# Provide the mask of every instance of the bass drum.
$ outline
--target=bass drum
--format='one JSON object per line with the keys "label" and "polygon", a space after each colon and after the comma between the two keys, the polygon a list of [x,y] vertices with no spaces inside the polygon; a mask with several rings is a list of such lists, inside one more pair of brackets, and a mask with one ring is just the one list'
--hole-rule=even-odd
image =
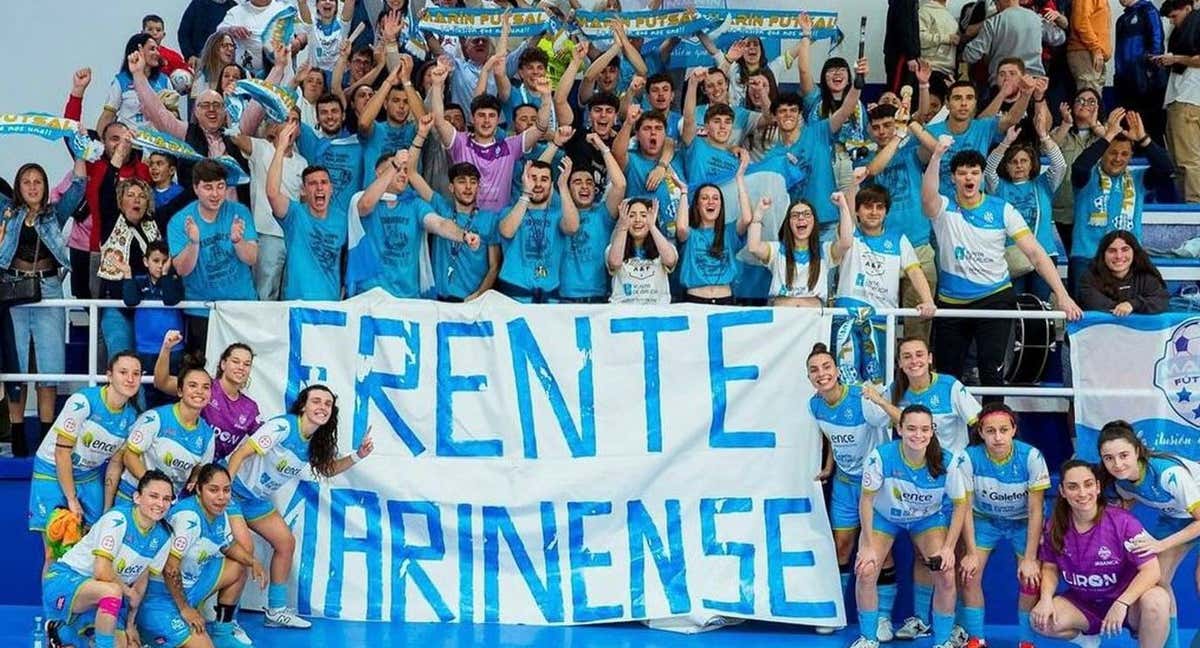
{"label": "bass drum", "polygon": [[[1028,385],[1040,382],[1056,342],[1055,325],[1052,319],[1019,319],[1014,321],[1013,332],[1013,340],[1005,366],[1005,384]],[[1048,312],[1052,310],[1049,304],[1032,294],[1024,293],[1017,296],[1017,311],[1022,312]]]}

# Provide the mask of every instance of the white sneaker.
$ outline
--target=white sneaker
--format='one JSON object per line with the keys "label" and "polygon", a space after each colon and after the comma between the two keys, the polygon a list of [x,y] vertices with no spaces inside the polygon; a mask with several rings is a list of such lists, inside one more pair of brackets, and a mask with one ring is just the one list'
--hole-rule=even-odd
{"label": "white sneaker", "polygon": [[1070,642],[1082,648],[1098,648],[1101,642],[1101,637],[1098,635],[1087,635],[1080,633],[1073,638],[1069,639]]}
{"label": "white sneaker", "polygon": [[874,640],[869,640],[864,636],[860,635],[850,646],[849,648],[879,648],[879,642]]}
{"label": "white sneaker", "polygon": [[830,635],[835,633],[839,629],[829,626],[817,626],[813,628],[815,632],[820,635]]}
{"label": "white sneaker", "polygon": [[952,630],[949,641],[953,648],[963,648],[969,640],[969,635],[965,629],[960,625],[955,625]]}
{"label": "white sneaker", "polygon": [[924,621],[917,617],[913,616],[906,619],[900,628],[896,630],[894,634],[895,638],[905,640],[911,640],[919,638],[927,637],[931,635],[931,628]]}
{"label": "white sneaker", "polygon": [[956,647],[952,639],[947,641],[940,644],[936,644],[933,648],[956,648]]}
{"label": "white sneaker", "polygon": [[232,630],[232,638],[239,644],[248,648],[253,646],[253,642],[246,632],[240,625],[236,619],[231,622]]}
{"label": "white sneaker", "polygon": [[311,628],[312,623],[304,619],[299,616],[296,611],[289,608],[267,608],[265,615],[265,625],[268,627],[277,627],[299,629],[306,629]]}
{"label": "white sneaker", "polygon": [[878,621],[877,628],[877,638],[880,643],[887,643],[893,641],[894,637],[893,625],[890,619],[881,617]]}

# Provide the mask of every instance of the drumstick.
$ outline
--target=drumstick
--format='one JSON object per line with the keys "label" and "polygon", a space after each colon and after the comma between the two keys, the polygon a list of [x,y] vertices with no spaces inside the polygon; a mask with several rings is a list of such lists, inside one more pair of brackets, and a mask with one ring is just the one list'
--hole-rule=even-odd
{"label": "drumstick", "polygon": [[356,28],[352,31],[348,37],[348,42],[352,43],[361,35],[365,28],[366,23],[359,23]]}
{"label": "drumstick", "polygon": [[[867,16],[862,16],[860,23],[860,38],[858,50],[858,60],[865,58],[865,49],[867,34]],[[864,88],[865,84],[865,78],[857,74],[852,84],[855,88],[860,90]]]}

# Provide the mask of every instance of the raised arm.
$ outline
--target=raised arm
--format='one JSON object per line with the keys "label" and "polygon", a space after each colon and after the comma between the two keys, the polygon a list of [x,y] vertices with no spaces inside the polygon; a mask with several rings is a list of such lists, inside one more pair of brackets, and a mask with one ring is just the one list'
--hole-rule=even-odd
{"label": "raised arm", "polygon": [[816,86],[812,75],[810,58],[811,38],[813,26],[812,19],[806,12],[802,12],[800,18],[800,25],[803,32],[796,50],[796,65],[798,69],[801,96],[807,96]]}
{"label": "raised arm", "polygon": [[[848,119],[852,118],[858,106],[861,95],[861,91],[856,85],[852,84],[839,108],[831,114],[828,121],[830,132],[835,133],[839,131]],[[859,60],[856,66],[856,74],[865,79],[869,73],[869,64],[866,58]]]}
{"label": "raised arm", "polygon": [[613,22],[613,31],[615,40],[620,43],[623,54],[634,70],[636,74],[644,76],[647,74],[647,66],[639,50],[630,41],[626,33],[624,23],[618,20]]}
{"label": "raised arm", "polygon": [[393,155],[388,166],[383,169],[361,194],[357,204],[358,214],[362,216],[372,212],[389,188],[397,172],[409,164],[410,155],[408,150],[400,150]]}
{"label": "raised arm", "polygon": [[581,66],[586,57],[588,47],[587,43],[577,43],[574,48],[571,61],[566,68],[555,91],[554,101],[557,124],[565,125],[574,123],[574,113],[570,99],[570,94]]}
{"label": "raised arm", "polygon": [[1020,134],[1020,127],[1011,127],[1006,132],[1004,139],[989,153],[984,170],[985,188],[988,193],[996,192],[1000,179],[998,173],[999,167],[1007,151],[1018,138]]}
{"label": "raised arm", "polygon": [[922,210],[926,217],[932,219],[938,216],[942,209],[942,197],[940,193],[940,161],[949,149],[953,142],[953,138],[947,135],[942,135],[937,141],[937,145],[931,155],[923,176],[921,191],[921,198]]}
{"label": "raised arm", "polygon": [[417,133],[410,148],[407,161],[409,185],[426,203],[432,200],[434,191],[420,172],[420,160],[423,147],[432,126],[434,119],[433,115],[427,114],[419,118]]}
{"label": "raised arm", "polygon": [[688,77],[682,107],[683,118],[680,130],[680,138],[685,146],[690,146],[696,136],[697,130],[696,116],[697,102],[697,96],[699,85],[707,78],[707,71],[703,68],[697,68],[692,70]]}
{"label": "raised arm", "polygon": [[771,244],[763,241],[762,235],[764,215],[770,207],[770,199],[763,195],[759,200],[747,231],[747,242],[746,247],[747,251],[765,265],[771,259]]}
{"label": "raised arm", "polygon": [[836,267],[849,251],[853,242],[855,227],[855,222],[849,199],[843,192],[835,192],[829,198],[838,210],[839,216],[837,239],[831,249],[831,261]]}
{"label": "raised arm", "polygon": [[748,189],[744,179],[750,160],[749,152],[745,149],[739,149],[739,167],[735,177],[738,193],[740,215],[736,223],[736,230],[739,236],[745,235],[754,214]]}
{"label": "raised arm", "polygon": [[274,152],[268,169],[265,188],[267,198],[274,216],[282,220],[287,214],[291,204],[291,199],[284,191],[282,187],[283,173],[283,164],[286,150],[294,142],[299,128],[295,122],[289,122],[279,131],[275,144]]}
{"label": "raised arm", "polygon": [[434,67],[430,73],[433,84],[428,93],[430,100],[430,111],[434,117],[433,125],[443,146],[448,149],[452,144],[456,133],[454,126],[444,117],[444,91],[449,70],[440,60]]}
{"label": "raised arm", "polygon": [[605,195],[606,206],[610,216],[614,218],[618,215],[618,207],[624,200],[627,190],[627,185],[624,172],[613,153],[600,136],[594,133],[586,135],[586,141],[602,155],[605,164],[608,186]]}
{"label": "raised arm", "polygon": [[530,200],[531,184],[529,163],[525,164],[522,175],[522,194],[501,220],[497,229],[503,238],[512,239],[515,235],[527,211]]}
{"label": "raised arm", "polygon": [[[177,138],[183,138],[186,133],[187,124],[176,117],[163,105],[162,101],[150,86],[145,73],[145,64],[139,51],[133,51],[127,59],[128,67],[133,80],[134,89],[139,99],[141,106],[141,112],[154,127]],[[103,129],[98,127],[97,133],[103,133]]]}
{"label": "raised arm", "polygon": [[533,147],[550,129],[550,115],[553,104],[553,100],[548,77],[543,77],[536,80],[533,88],[541,99],[534,125],[525,130],[522,134],[523,151],[530,151]]}
{"label": "raised arm", "polygon": [[562,215],[558,226],[563,234],[572,235],[578,231],[580,224],[580,216],[569,187],[569,178],[573,169],[573,162],[569,155],[562,159],[557,180],[557,187],[560,195]]}
{"label": "raised arm", "polygon": [[1017,98],[1008,112],[997,121],[997,129],[1002,133],[1013,126],[1018,125],[1027,112],[1036,83],[1031,76],[1025,75],[1019,83],[1019,89]]}

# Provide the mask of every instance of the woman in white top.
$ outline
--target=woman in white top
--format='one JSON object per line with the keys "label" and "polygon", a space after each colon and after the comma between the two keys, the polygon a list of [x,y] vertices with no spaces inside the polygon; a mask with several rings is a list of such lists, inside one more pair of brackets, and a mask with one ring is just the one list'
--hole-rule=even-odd
{"label": "woman in white top", "polygon": [[822,246],[812,204],[803,199],[792,201],[787,210],[787,217],[780,225],[776,241],[763,241],[762,215],[770,206],[770,199],[763,197],[749,225],[745,259],[771,269],[772,279],[769,293],[772,306],[821,307],[826,300],[828,289],[828,269],[831,264],[829,245]]}
{"label": "woman in white top", "polygon": [[[671,300],[668,275],[678,264],[678,252],[658,227],[658,201],[647,198],[633,198],[622,202],[606,255],[607,266],[612,278],[612,291],[610,299],[611,303],[668,304]],[[685,191],[678,208],[686,213],[688,207]]]}

